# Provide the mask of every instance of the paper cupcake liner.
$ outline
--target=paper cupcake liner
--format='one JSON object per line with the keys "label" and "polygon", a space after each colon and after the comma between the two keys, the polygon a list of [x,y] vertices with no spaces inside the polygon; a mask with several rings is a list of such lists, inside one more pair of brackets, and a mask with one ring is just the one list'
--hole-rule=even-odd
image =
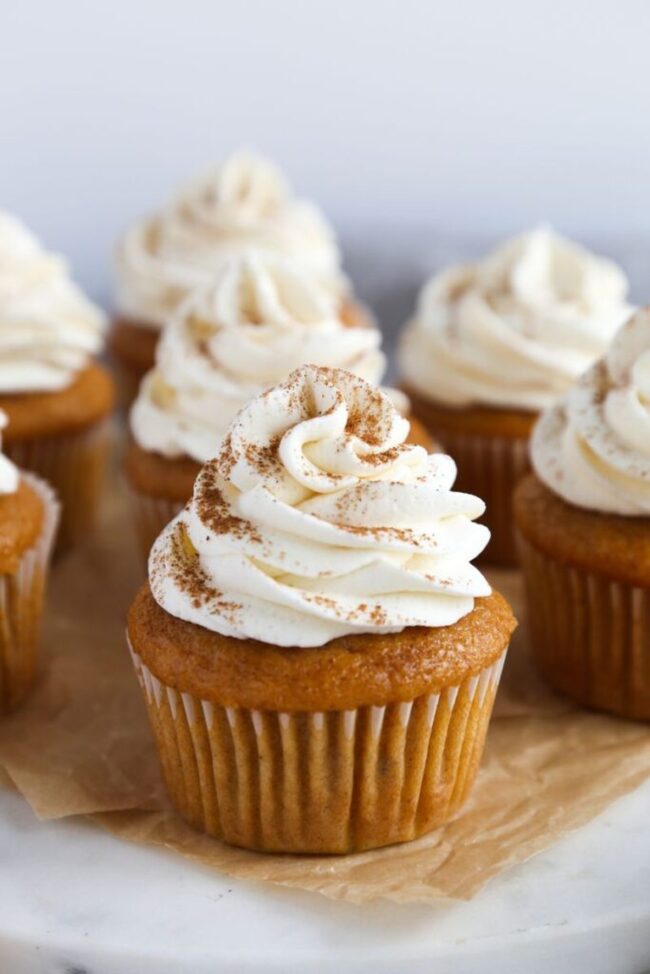
{"label": "paper cupcake liner", "polygon": [[83,540],[93,529],[97,518],[104,474],[107,464],[110,445],[110,419],[107,418],[81,431],[8,443],[3,446],[4,451],[17,466],[24,470],[32,471],[47,481],[55,490],[61,503],[61,521],[57,542],[57,550],[68,548]]}
{"label": "paper cupcake liner", "polygon": [[478,674],[453,687],[403,703],[361,707],[356,710],[294,713],[222,707],[162,684],[132,650],[134,666],[143,691],[169,795],[180,815],[196,828],[233,845],[269,852],[318,853],[346,853],[406,841],[432,830],[450,818],[466,799],[477,770],[506,653]]}
{"label": "paper cupcake liner", "polygon": [[144,561],[147,562],[151,546],[161,532],[167,525],[184,507],[184,503],[167,499],[153,497],[140,492],[129,486],[129,493],[135,531]]}
{"label": "paper cupcake liner", "polygon": [[22,555],[16,573],[0,574],[0,714],[12,710],[22,701],[35,681],[38,667],[38,646],[47,571],[59,519],[60,507],[54,493],[49,486],[38,478],[21,472],[24,481],[37,493],[43,504],[44,516],[40,537],[36,543]]}
{"label": "paper cupcake liner", "polygon": [[528,440],[523,438],[495,437],[453,432],[436,429],[434,433],[444,449],[454,458],[458,467],[458,476],[455,489],[476,495],[486,502],[486,513],[482,520],[490,527],[491,539],[483,560],[494,565],[509,566],[516,565],[518,560],[513,517],[513,492],[518,481],[529,471]]}
{"label": "paper cupcake liner", "polygon": [[557,562],[534,547],[520,535],[518,540],[526,587],[528,615],[534,657],[541,672],[552,687],[583,705],[629,718],[650,720],[650,589],[633,586]]}

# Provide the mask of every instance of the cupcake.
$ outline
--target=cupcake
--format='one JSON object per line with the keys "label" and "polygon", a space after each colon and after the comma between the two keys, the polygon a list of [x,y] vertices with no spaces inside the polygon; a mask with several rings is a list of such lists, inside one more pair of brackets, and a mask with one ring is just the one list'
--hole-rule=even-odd
{"label": "cupcake", "polygon": [[65,548],[85,536],[95,519],[108,446],[109,417],[113,406],[113,386],[109,373],[92,359],[102,348],[105,317],[70,280],[65,262],[58,256],[45,252],[26,228],[10,215],[0,213],[0,407],[9,420],[5,433],[5,452],[20,468],[34,472],[48,481],[58,494],[63,506],[58,543]]}
{"label": "cupcake", "polygon": [[[46,574],[59,515],[59,506],[51,489],[45,482],[30,474],[20,472],[2,452],[0,442],[0,714],[14,709],[24,699],[34,682],[37,672],[37,650]],[[6,416],[0,412],[0,430],[6,426]]]}
{"label": "cupcake", "polygon": [[406,443],[409,425],[379,389],[343,370],[304,366],[244,407],[231,426],[217,457],[202,466],[190,504],[164,530],[151,551],[148,582],[138,593],[129,612],[128,635],[172,802],[191,825],[236,846],[273,852],[348,853],[412,839],[444,823],[463,803],[477,770],[504,657],[515,622],[509,607],[470,563],[488,541],[488,529],[472,522],[485,510],[480,499],[452,491],[456,468],[452,459]]}
{"label": "cupcake", "polygon": [[401,374],[415,413],[459,464],[459,489],[474,492],[485,499],[492,536],[485,560],[508,566],[517,562],[512,521],[512,491],[517,480],[528,471],[528,439],[538,414],[563,396],[580,374],[604,353],[611,338],[629,315],[626,278],[616,265],[543,228],[511,240],[477,263],[447,269],[430,280],[422,291],[415,316],[402,335],[399,354]]}
{"label": "cupcake", "polygon": [[[155,368],[146,375],[130,415],[131,439],[124,466],[135,505],[136,528],[146,557],[156,536],[190,498],[200,466],[215,455],[234,416],[252,398],[285,378],[295,367],[307,363],[345,368],[373,383],[379,383],[385,368],[385,358],[380,348],[381,334],[376,328],[361,324],[352,325],[341,317],[339,302],[329,289],[305,273],[303,266],[288,258],[261,252],[252,252],[228,262],[208,286],[187,299],[169,323],[158,346]],[[414,435],[430,446],[426,431],[415,426]]]}
{"label": "cupcake", "polygon": [[348,284],[340,268],[340,254],[333,232],[314,204],[294,197],[280,172],[268,160],[246,153],[237,153],[182,191],[163,212],[131,227],[118,244],[116,259],[118,312],[108,341],[121,375],[125,405],[133,402],[141,379],[154,365],[155,349],[162,326],[192,291],[208,285],[225,262],[254,248],[301,262],[306,273],[318,280],[337,300],[340,314],[352,323],[363,323],[368,315],[350,296]]}
{"label": "cupcake", "polygon": [[631,718],[650,719],[650,309],[643,309],[620,330],[604,358],[585,373],[568,395],[541,417],[532,435],[531,454],[533,470],[518,486],[514,502],[522,565],[525,575],[533,650],[540,670],[553,687],[583,705]]}

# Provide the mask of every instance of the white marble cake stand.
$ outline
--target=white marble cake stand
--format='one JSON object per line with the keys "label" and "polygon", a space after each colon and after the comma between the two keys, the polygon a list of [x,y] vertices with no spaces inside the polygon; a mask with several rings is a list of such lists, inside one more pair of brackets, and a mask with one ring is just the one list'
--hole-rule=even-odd
{"label": "white marble cake stand", "polygon": [[0,789],[0,974],[263,974],[267,972],[322,974],[487,974],[641,974],[650,968],[650,782],[617,803],[598,819],[534,859],[501,875],[471,902],[424,906],[380,904],[353,906],[306,894],[236,881],[166,852],[131,846],[82,821],[38,823],[21,797]]}

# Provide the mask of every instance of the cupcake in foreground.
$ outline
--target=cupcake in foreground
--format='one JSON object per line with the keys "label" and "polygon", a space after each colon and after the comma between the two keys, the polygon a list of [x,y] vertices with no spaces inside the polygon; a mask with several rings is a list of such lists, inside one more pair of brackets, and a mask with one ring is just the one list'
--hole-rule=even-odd
{"label": "cupcake in foreground", "polygon": [[355,324],[368,318],[364,310],[351,299],[346,279],[342,273],[339,249],[333,232],[313,203],[294,197],[280,172],[268,160],[246,153],[236,153],[182,191],[161,213],[133,226],[119,242],[116,258],[118,312],[108,341],[122,377],[125,405],[135,398],[141,378],[154,364],[154,355],[161,328],[190,293],[209,284],[224,263],[255,248],[300,262],[305,272],[336,298],[341,316]]}
{"label": "cupcake in foreground", "polygon": [[108,420],[113,404],[113,386],[109,374],[92,359],[102,349],[105,320],[100,310],[88,301],[70,279],[65,262],[58,256],[45,252],[25,227],[9,215],[0,213],[0,406],[9,420],[4,436],[5,452],[20,468],[37,473],[54,487],[63,505],[59,542],[65,547],[85,535],[94,522],[108,446]]}
{"label": "cupcake in foreground", "polygon": [[539,667],[552,686],[582,704],[630,718],[650,719],[650,308],[637,313],[619,332],[603,360],[588,370],[564,400],[544,414],[534,430],[531,455],[534,472],[520,483],[515,495],[515,514],[526,581],[533,648]]}
{"label": "cupcake in foreground", "polygon": [[[252,252],[229,262],[208,287],[190,297],[170,321],[157,348],[155,368],[145,377],[130,415],[132,439],[126,457],[125,470],[135,503],[136,525],[145,555],[162,529],[190,498],[201,465],[215,455],[234,416],[249,400],[282,380],[295,368],[306,363],[344,368],[377,385],[386,369],[379,329],[360,324],[354,325],[340,318],[340,305],[329,289],[304,273],[302,266],[284,257]],[[426,446],[431,444],[425,431],[416,424],[413,433]]]}
{"label": "cupcake in foreground", "polygon": [[631,310],[626,303],[627,279],[617,266],[544,228],[514,238],[477,263],[447,269],[430,280],[421,293],[415,317],[402,335],[399,354],[401,374],[415,413],[459,464],[459,487],[485,498],[492,537],[485,559],[497,564],[513,564],[516,560],[512,514],[512,491],[518,479],[528,471],[528,440],[537,415],[564,395],[582,372],[601,356]]}
{"label": "cupcake in foreground", "polygon": [[[24,699],[34,682],[37,672],[39,635],[46,575],[59,516],[59,506],[50,487],[34,475],[21,473],[2,452],[0,443],[0,714],[12,710]],[[0,430],[6,426],[6,416],[0,412]]]}
{"label": "cupcake in foreground", "polygon": [[345,853],[413,839],[445,822],[465,800],[479,763],[497,685],[515,621],[508,605],[470,563],[487,542],[489,530],[472,522],[485,510],[480,499],[451,491],[456,471],[452,459],[406,443],[408,424],[381,391],[346,371],[306,366],[247,405],[234,421],[218,456],[203,466],[190,503],[165,529],[151,551],[148,583],[139,591],[129,613],[128,632],[134,662],[144,693],[169,793],[178,810],[192,825],[234,845],[275,852]]}

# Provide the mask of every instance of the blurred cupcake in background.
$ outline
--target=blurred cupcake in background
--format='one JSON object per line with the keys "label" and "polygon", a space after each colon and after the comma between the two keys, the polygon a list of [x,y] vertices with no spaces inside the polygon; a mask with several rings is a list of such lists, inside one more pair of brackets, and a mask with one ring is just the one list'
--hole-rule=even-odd
{"label": "blurred cupcake in background", "polygon": [[543,415],[533,433],[531,454],[534,471],[520,483],[515,494],[515,513],[525,577],[533,651],[541,671],[552,686],[582,704],[622,716],[650,720],[650,308],[637,313],[616,336],[605,357],[584,374],[567,396]]}
{"label": "blurred cupcake in background", "polygon": [[32,471],[46,479],[58,493],[63,508],[59,541],[63,547],[82,539],[94,523],[107,455],[109,419],[113,404],[113,384],[109,373],[93,359],[103,348],[105,321],[103,313],[86,298],[70,278],[63,258],[45,251],[27,229],[14,217],[0,212],[0,406],[9,420],[4,434],[5,452],[20,468]]}
{"label": "blurred cupcake in background", "polygon": [[281,173],[267,159],[239,151],[183,190],[162,212],[133,226],[120,240],[116,252],[117,312],[108,342],[122,378],[125,404],[134,399],[142,376],[153,366],[155,349],[161,328],[191,291],[208,285],[223,264],[253,248],[301,262],[304,270],[332,295],[343,318],[359,324],[368,313],[354,301],[341,268],[341,259],[334,233],[314,204],[294,197]]}
{"label": "blurred cupcake in background", "polygon": [[541,228],[508,241],[481,261],[445,270],[428,281],[420,295],[416,312],[400,339],[399,358],[401,376],[415,413],[456,460],[459,467],[459,489],[477,493],[486,500],[492,539],[485,559],[504,566],[517,562],[512,519],[512,492],[516,482],[528,469],[528,439],[538,414],[565,394],[577,377],[601,355],[632,309],[626,302],[628,281],[619,267],[546,229]]}
{"label": "blurred cupcake in background", "polygon": [[515,621],[508,605],[471,563],[488,541],[489,529],[473,522],[485,510],[481,499],[454,491],[455,465],[451,458],[407,443],[409,425],[384,393],[361,378],[343,370],[305,366],[245,406],[232,423],[217,457],[202,466],[190,504],[165,529],[152,549],[148,578],[129,611],[128,635],[171,798],[180,814],[197,828],[235,845],[274,852],[347,853],[412,839],[444,823],[466,799],[479,764],[499,678]]}
{"label": "blurred cupcake in background", "polygon": [[[338,296],[319,279],[309,276],[300,262],[266,252],[252,252],[229,261],[208,287],[199,290],[183,303],[164,330],[156,352],[156,367],[145,376],[130,414],[131,440],[124,467],[134,499],[137,529],[146,555],[155,537],[190,498],[200,466],[217,453],[226,432],[237,412],[252,398],[285,378],[292,369],[307,363],[344,368],[377,385],[386,370],[380,332],[366,322],[352,323],[342,317]],[[416,424],[412,435],[428,446],[432,444],[425,431]],[[400,406],[408,405],[398,393]]]}
{"label": "blurred cupcake in background", "polygon": [[[0,714],[12,710],[22,702],[34,683],[38,668],[38,647],[45,583],[54,538],[59,517],[59,505],[49,485],[31,474],[21,472],[2,452],[0,442]],[[0,431],[6,426],[7,417],[0,411]]]}

